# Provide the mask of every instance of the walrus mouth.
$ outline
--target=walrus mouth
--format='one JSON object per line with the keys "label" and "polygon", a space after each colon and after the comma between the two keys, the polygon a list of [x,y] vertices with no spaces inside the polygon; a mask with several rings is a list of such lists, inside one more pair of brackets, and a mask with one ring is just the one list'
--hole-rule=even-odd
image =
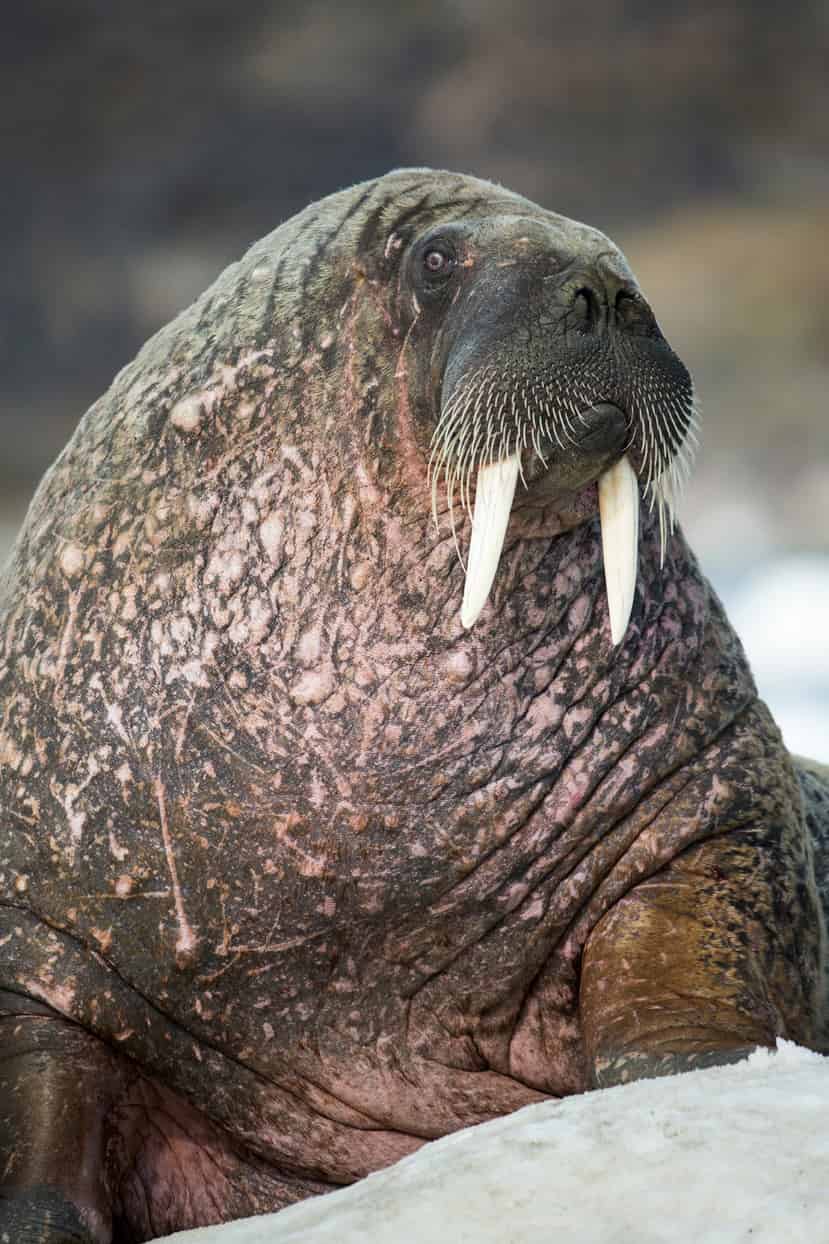
{"label": "walrus mouth", "polygon": [[[612,644],[620,643],[626,631],[635,593],[638,560],[639,494],[636,474],[626,455],[599,477],[598,490],[605,580],[609,612]],[[476,622],[488,598],[500,558],[520,469],[519,454],[512,454],[507,458],[482,467],[478,471],[472,529],[461,612],[461,623],[468,629]]]}
{"label": "walrus mouth", "polygon": [[[547,473],[550,447],[560,461],[581,457],[584,415],[611,408],[596,402],[555,422],[526,417],[513,419],[514,432],[505,434],[503,414],[498,425],[492,417],[465,420],[458,415],[470,409],[470,390],[474,395],[473,414],[478,407],[485,416],[492,403],[480,400],[482,384],[459,386],[445,406],[434,434],[430,464],[433,516],[437,526],[437,491],[440,477],[445,479],[450,517],[456,540],[453,499],[457,485],[462,507],[471,514],[472,525],[461,614],[462,625],[468,629],[476,623],[488,599],[501,556],[519,477],[525,482],[527,462]],[[604,572],[612,643],[617,646],[625,636],[633,605],[638,569],[640,482],[646,503],[658,512],[662,562],[668,537],[674,526],[677,501],[689,474],[696,443],[696,415],[690,382],[684,392],[661,393],[662,401],[634,401],[628,443],[618,458],[596,474]],[[475,493],[474,514],[470,503],[473,481]],[[511,414],[517,414],[513,400]]]}

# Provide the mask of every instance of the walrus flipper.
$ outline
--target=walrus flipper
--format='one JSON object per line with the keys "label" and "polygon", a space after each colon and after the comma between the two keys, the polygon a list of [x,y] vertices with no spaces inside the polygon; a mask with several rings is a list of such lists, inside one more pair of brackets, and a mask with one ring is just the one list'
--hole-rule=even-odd
{"label": "walrus flipper", "polygon": [[105,1173],[106,1116],[121,1084],[115,1058],[98,1039],[61,1017],[46,1006],[20,995],[0,990],[0,1031],[2,1035],[3,1062],[0,1083],[0,1238],[24,1244],[107,1244],[111,1238],[112,1211]]}
{"label": "walrus flipper", "polygon": [[634,888],[603,917],[588,940],[583,960],[580,1000],[591,1079],[597,1087],[739,1061],[759,1046],[773,1048],[779,1035],[814,1048],[821,1042],[823,989],[815,971],[821,922],[810,857],[789,860],[789,868],[780,868],[767,843],[787,837],[785,827],[750,827],[706,841],[679,856],[670,866]]}
{"label": "walrus flipper", "polygon": [[26,1190],[8,1194],[0,1192],[0,1239],[14,1240],[16,1244],[96,1244],[95,1238],[89,1234],[75,1206],[51,1186],[37,1186]]}

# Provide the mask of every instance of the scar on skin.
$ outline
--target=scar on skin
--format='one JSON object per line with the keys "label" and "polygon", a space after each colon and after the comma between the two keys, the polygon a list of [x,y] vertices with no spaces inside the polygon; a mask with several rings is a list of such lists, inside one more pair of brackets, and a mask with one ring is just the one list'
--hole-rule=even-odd
{"label": "scar on skin", "polygon": [[179,934],[175,947],[177,965],[181,968],[188,966],[194,959],[198,941],[186,915],[172,844],[167,817],[164,787],[160,777],[156,777],[154,787],[158,803],[162,836],[168,868],[170,875],[179,930]]}

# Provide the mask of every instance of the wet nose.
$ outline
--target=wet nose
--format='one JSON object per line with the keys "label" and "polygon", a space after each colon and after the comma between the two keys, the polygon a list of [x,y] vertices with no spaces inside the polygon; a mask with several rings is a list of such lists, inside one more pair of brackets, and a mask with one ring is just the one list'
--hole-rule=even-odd
{"label": "wet nose", "polygon": [[572,312],[579,327],[584,331],[599,331],[614,323],[624,327],[634,311],[638,300],[634,290],[616,277],[595,272],[586,272],[579,275],[571,288],[570,299]]}
{"label": "wet nose", "polygon": [[572,297],[572,307],[578,321],[586,327],[591,328],[599,326],[605,317],[605,306],[604,291],[598,291],[594,285],[582,284],[574,293]]}

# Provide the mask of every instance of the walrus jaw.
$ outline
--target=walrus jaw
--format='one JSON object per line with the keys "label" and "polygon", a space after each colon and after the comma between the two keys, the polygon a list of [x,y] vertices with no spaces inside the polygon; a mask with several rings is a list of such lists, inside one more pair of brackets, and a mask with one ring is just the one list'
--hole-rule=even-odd
{"label": "walrus jaw", "polygon": [[[626,631],[635,592],[638,560],[639,495],[637,476],[625,455],[599,477],[598,489],[604,568],[612,643],[619,645]],[[479,468],[476,484],[476,495],[461,617],[462,626],[469,628],[475,623],[487,601],[500,558],[513,501],[519,470],[519,454],[511,454],[506,458]]]}

